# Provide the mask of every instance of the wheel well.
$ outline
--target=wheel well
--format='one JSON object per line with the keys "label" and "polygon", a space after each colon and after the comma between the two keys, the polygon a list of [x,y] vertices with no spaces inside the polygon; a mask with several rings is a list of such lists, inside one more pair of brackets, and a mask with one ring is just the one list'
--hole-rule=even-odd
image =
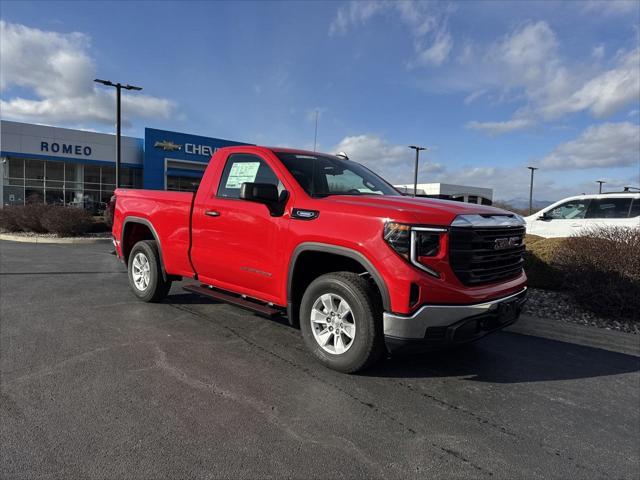
{"label": "wheel well", "polygon": [[340,254],[316,251],[304,251],[297,256],[289,281],[290,288],[289,293],[289,323],[293,325],[298,325],[299,309],[303,295],[310,283],[321,275],[332,272],[345,271],[357,273],[368,277],[376,295],[382,300],[382,296],[376,283],[371,277],[370,272],[358,261],[354,259]]}
{"label": "wheel well", "polygon": [[155,240],[153,233],[147,225],[135,222],[127,222],[125,225],[122,240],[122,251],[125,262],[128,262],[129,255],[134,245],[141,240]]}

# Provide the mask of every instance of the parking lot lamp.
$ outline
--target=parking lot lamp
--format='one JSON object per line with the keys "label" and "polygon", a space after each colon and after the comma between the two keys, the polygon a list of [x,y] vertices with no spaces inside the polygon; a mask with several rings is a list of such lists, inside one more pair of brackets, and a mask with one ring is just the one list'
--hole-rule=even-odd
{"label": "parking lot lamp", "polygon": [[120,188],[121,158],[121,89],[131,90],[135,90],[137,91],[142,90],[142,87],[133,86],[128,84],[124,85],[118,82],[114,83],[108,80],[94,79],[95,82],[98,83],[116,88],[116,163],[115,173],[116,179],[116,188]]}
{"label": "parking lot lamp", "polygon": [[531,170],[530,179],[530,185],[529,206],[529,214],[530,216],[533,212],[532,199],[533,201],[533,187],[534,171],[538,169],[538,167],[534,167],[528,166],[527,168]]}
{"label": "parking lot lamp", "polygon": [[602,185],[607,182],[600,180],[599,180],[595,182],[599,184],[599,194],[602,194]]}
{"label": "parking lot lamp", "polygon": [[413,145],[408,146],[410,149],[414,149],[416,153],[415,159],[414,180],[414,188],[413,197],[417,197],[417,184],[418,178],[419,156],[419,152],[423,150],[427,150],[427,148]]}

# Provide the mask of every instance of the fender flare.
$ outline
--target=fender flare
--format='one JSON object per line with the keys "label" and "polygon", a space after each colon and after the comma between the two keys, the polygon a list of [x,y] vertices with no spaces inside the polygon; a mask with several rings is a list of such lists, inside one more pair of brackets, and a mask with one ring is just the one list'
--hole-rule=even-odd
{"label": "fender flare", "polygon": [[388,289],[382,277],[370,261],[361,253],[355,250],[345,247],[334,245],[315,242],[305,242],[298,245],[292,253],[288,269],[287,284],[287,312],[289,317],[289,321],[292,322],[292,300],[291,296],[292,288],[293,274],[298,258],[302,253],[310,251],[333,254],[349,258],[357,262],[370,274],[377,286],[381,294],[382,305],[385,311],[391,311],[390,306],[391,304]]}
{"label": "fender flare", "polygon": [[160,265],[163,278],[166,282],[167,276],[166,270],[164,264],[162,248],[160,240],[158,235],[154,227],[150,221],[144,218],[135,216],[128,216],[123,220],[122,227],[121,240],[121,245],[124,245],[124,237],[126,230],[127,224],[132,223],[145,225],[151,232],[157,245],[160,258]]}

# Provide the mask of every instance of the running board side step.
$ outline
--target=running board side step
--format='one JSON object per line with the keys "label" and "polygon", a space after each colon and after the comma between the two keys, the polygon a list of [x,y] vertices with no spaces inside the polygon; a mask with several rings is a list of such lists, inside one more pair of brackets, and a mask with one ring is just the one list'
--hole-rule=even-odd
{"label": "running board side step", "polygon": [[187,291],[208,297],[218,301],[234,305],[254,312],[258,314],[272,318],[283,314],[284,310],[261,303],[249,300],[237,295],[218,290],[202,285],[186,285],[182,288]]}

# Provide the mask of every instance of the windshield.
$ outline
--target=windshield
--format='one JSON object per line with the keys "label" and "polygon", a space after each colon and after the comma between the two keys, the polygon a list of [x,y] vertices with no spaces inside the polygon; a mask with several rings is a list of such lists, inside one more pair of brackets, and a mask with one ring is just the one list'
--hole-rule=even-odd
{"label": "windshield", "polygon": [[275,152],[278,157],[306,192],[311,196],[318,197],[333,195],[400,195],[392,186],[362,165],[351,161],[328,156],[282,152]]}

